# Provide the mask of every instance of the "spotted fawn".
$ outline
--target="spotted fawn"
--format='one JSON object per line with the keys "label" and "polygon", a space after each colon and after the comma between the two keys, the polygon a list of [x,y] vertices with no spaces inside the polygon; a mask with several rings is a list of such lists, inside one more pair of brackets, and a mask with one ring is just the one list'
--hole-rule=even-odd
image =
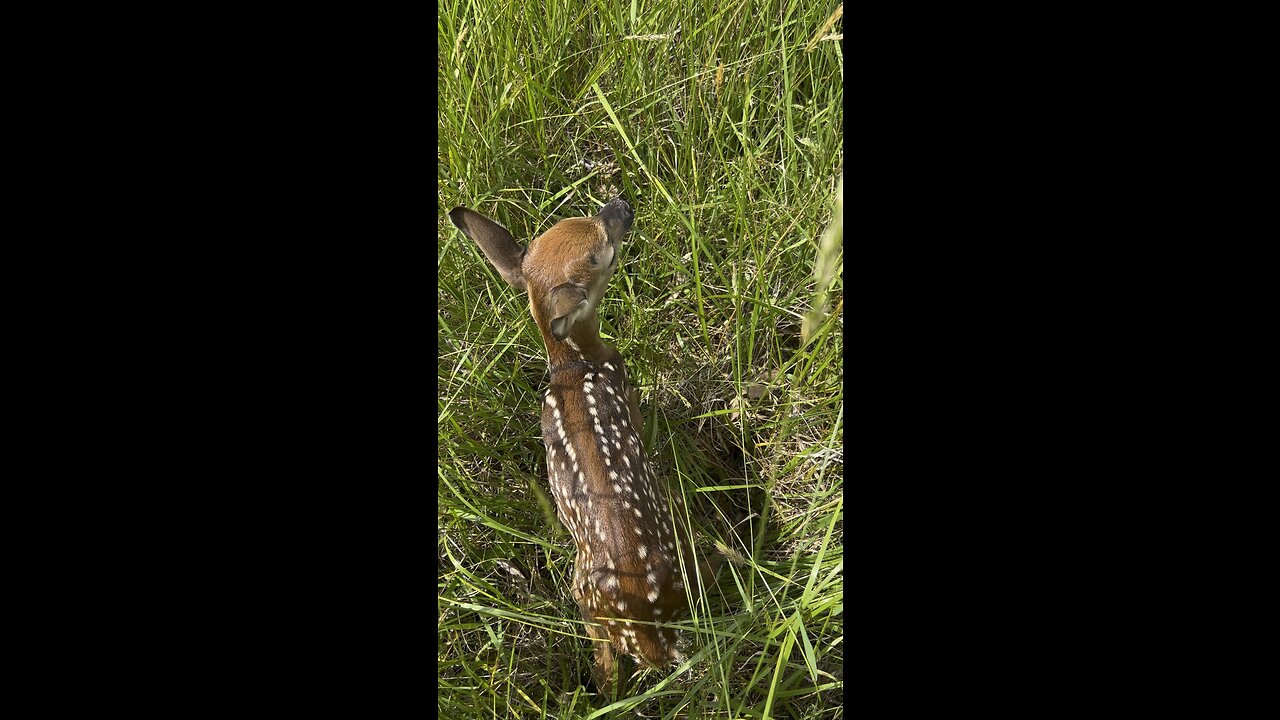
{"label": "spotted fawn", "polygon": [[[682,660],[672,628],[661,625],[688,607],[684,572],[692,573],[691,539],[681,517],[683,508],[677,498],[674,513],[666,487],[653,473],[640,439],[641,421],[636,395],[619,352],[600,340],[597,309],[619,260],[620,243],[633,224],[633,209],[620,197],[605,204],[596,216],[562,220],[523,249],[504,227],[463,206],[449,212],[450,221],[477,244],[502,277],[518,290],[528,290],[531,313],[544,339],[550,368],[550,388],[546,391],[541,420],[550,484],[561,522],[568,528],[578,550],[572,589],[595,645],[594,685],[604,693],[613,687],[614,648],[653,668]],[[718,558],[704,562],[698,569],[707,579],[721,563]]]}

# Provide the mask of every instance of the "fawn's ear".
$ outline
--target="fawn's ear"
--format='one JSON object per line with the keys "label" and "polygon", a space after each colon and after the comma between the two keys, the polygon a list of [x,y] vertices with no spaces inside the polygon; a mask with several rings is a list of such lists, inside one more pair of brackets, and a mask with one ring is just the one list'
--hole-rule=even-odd
{"label": "fawn's ear", "polygon": [[551,293],[550,304],[553,319],[550,324],[553,337],[557,340],[563,340],[568,336],[573,325],[576,321],[590,310],[590,304],[587,299],[587,293],[585,288],[570,283],[566,283],[556,287]]}
{"label": "fawn's ear", "polygon": [[526,290],[526,282],[521,269],[521,264],[525,250],[518,244],[507,230],[483,215],[464,207],[457,207],[449,212],[449,218],[456,227],[478,244],[490,262],[505,280],[518,290]]}

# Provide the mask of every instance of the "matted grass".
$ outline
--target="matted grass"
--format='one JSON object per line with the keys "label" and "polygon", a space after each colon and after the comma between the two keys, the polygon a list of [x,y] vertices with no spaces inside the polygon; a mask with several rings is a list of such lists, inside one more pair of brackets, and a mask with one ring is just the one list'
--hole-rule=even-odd
{"label": "matted grass", "polygon": [[[837,5],[565,2],[474,3],[443,0],[439,10],[438,499],[439,712],[442,718],[585,718],[589,717],[830,718],[843,716],[843,303],[841,233],[828,233],[843,157],[843,59],[840,43],[822,39],[842,26],[827,24]],[[562,218],[590,214],[621,193],[637,213],[613,282],[600,308],[602,334],[621,352],[641,393],[645,444],[660,477],[685,498],[708,546],[725,541],[735,554],[681,625],[686,664],[636,674],[619,700],[604,699],[584,685],[592,651],[569,589],[574,560],[571,539],[555,517],[549,496],[539,422],[540,394],[549,380],[543,347],[522,295],[505,284],[472,243],[446,221],[446,210],[462,204],[494,217],[524,243]],[[754,514],[735,540],[725,529],[734,508]]]}

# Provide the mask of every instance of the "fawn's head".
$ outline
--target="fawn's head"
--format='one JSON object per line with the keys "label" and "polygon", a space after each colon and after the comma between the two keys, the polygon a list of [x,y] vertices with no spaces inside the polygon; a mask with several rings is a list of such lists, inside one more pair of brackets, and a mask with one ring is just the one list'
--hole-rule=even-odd
{"label": "fawn's head", "polygon": [[631,227],[634,215],[629,204],[620,197],[606,203],[595,216],[562,220],[523,249],[507,230],[488,218],[464,207],[455,208],[448,214],[454,225],[479,245],[490,262],[506,281],[518,290],[528,290],[532,314],[550,350],[555,343],[571,338],[583,341],[598,340],[598,319],[595,311],[617,266],[622,238]]}

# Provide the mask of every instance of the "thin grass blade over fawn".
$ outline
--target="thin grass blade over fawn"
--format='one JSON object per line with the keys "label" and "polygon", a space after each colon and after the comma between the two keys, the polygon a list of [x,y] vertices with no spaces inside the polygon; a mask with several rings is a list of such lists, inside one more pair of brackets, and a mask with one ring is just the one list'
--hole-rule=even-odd
{"label": "thin grass blade over fawn", "polygon": [[[449,212],[450,221],[477,244],[501,276],[515,288],[528,291],[531,313],[543,337],[550,367],[550,386],[545,396],[541,420],[550,484],[560,520],[573,536],[577,553],[572,591],[595,644],[594,683],[601,692],[612,688],[615,649],[655,668],[680,661],[674,630],[661,624],[687,608],[684,558],[692,559],[691,539],[678,511],[673,513],[666,486],[656,478],[642,445],[638,394],[630,384],[620,353],[600,340],[597,309],[619,260],[620,243],[633,224],[633,210],[622,198],[615,198],[592,217],[564,219],[523,249],[504,227],[462,206]],[[716,558],[697,570],[708,578],[720,563]]]}

